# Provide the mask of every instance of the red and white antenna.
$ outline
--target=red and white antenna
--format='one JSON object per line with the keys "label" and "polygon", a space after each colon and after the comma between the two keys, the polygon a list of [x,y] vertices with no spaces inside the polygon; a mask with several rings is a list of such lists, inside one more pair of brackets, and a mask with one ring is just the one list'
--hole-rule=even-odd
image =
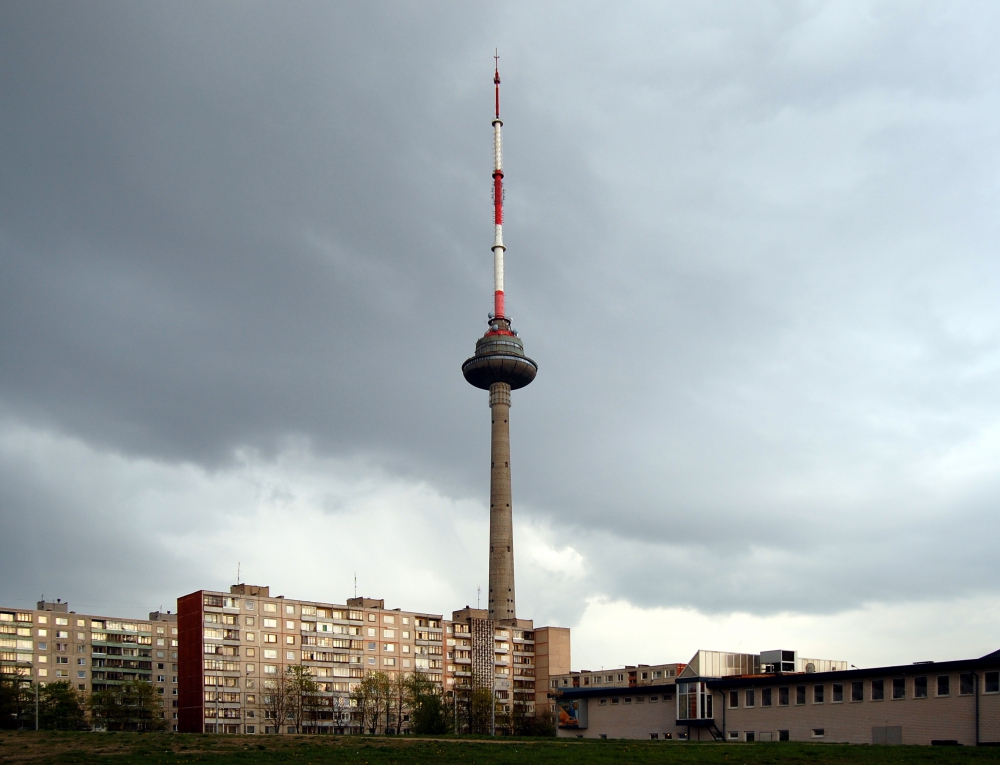
{"label": "red and white antenna", "polygon": [[500,118],[500,78],[498,70],[498,51],[495,57],[495,73],[494,77],[496,100],[495,118],[492,123],[494,131],[494,163],[493,180],[495,237],[492,248],[494,256],[494,313],[497,318],[504,318],[504,256],[505,248],[502,235],[503,213],[503,186],[502,153],[502,122]]}

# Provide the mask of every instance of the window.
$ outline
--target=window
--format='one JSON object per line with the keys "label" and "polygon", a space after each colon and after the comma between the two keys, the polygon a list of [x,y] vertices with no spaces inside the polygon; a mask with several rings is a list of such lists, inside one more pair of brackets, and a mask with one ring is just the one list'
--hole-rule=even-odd
{"label": "window", "polygon": [[368,637],[374,637],[378,634],[376,628],[369,628],[368,627],[367,632]]}
{"label": "window", "polygon": [[778,741],[789,741],[790,739],[788,730],[778,730]]}
{"label": "window", "polygon": [[814,699],[813,703],[819,704],[824,702],[824,685],[818,684],[820,685],[814,685],[814,694],[813,692]]}
{"label": "window", "polygon": [[277,605],[274,603],[263,603],[263,611],[267,613],[277,613]]}
{"label": "window", "polygon": [[836,703],[843,702],[843,684],[839,683],[834,683],[832,686],[832,702]]}
{"label": "window", "polygon": [[974,691],[974,686],[973,673],[962,673],[960,676],[960,695],[971,695]]}
{"label": "window", "polygon": [[263,618],[263,627],[268,628],[277,629],[278,624],[277,619],[271,618]]}
{"label": "window", "polygon": [[295,623],[294,621],[286,620],[285,625],[287,630],[295,630],[296,628]]}
{"label": "window", "polygon": [[851,702],[859,702],[863,701],[863,681],[852,681],[851,688]]}
{"label": "window", "polygon": [[384,615],[383,620],[385,624],[394,624],[395,622],[395,617],[392,615]]}
{"label": "window", "polygon": [[263,658],[268,659],[276,660],[278,657],[278,653],[277,649],[263,649]]}
{"label": "window", "polygon": [[295,643],[295,636],[293,635],[286,635],[286,644],[289,645],[294,645]]}
{"label": "window", "polygon": [[946,675],[937,677],[937,696],[946,696],[950,695],[950,676]]}
{"label": "window", "polygon": [[778,692],[778,706],[787,706],[789,703],[789,687],[779,687]]}
{"label": "window", "polygon": [[745,691],[745,706],[749,708],[755,706],[755,692],[752,688]]}
{"label": "window", "polygon": [[603,698],[599,700],[599,705],[606,705],[607,703],[607,699],[605,698]]}
{"label": "window", "polygon": [[371,651],[377,650],[376,649],[376,643],[370,641],[367,645],[367,649]]}
{"label": "window", "polygon": [[928,694],[928,678],[925,676],[919,676],[914,678],[914,698],[927,698]]}
{"label": "window", "polygon": [[269,633],[264,633],[263,638],[263,643],[277,643],[277,635]]}
{"label": "window", "polygon": [[658,703],[659,701],[659,696],[657,695],[654,695],[650,696],[649,701],[651,703]]}
{"label": "window", "polygon": [[730,740],[738,740],[739,738],[739,732],[734,730],[733,731],[729,731],[728,730],[727,735]]}
{"label": "window", "polygon": [[905,678],[893,678],[892,683],[892,699],[905,699]]}
{"label": "window", "polygon": [[745,731],[744,736],[744,740],[748,742],[755,742],[755,735],[754,731]]}
{"label": "window", "polygon": [[729,692],[729,708],[738,708],[739,704],[739,692],[734,690]]}
{"label": "window", "polygon": [[884,699],[884,681],[880,679],[871,681],[871,699],[874,701],[879,701]]}
{"label": "window", "polygon": [[249,642],[254,642],[256,638],[255,633],[253,632],[248,632],[250,631],[244,633],[245,635],[245,640]]}
{"label": "window", "polygon": [[249,627],[255,626],[255,617],[251,616],[247,616],[246,618],[245,616],[245,622],[246,626],[251,626]]}
{"label": "window", "polygon": [[825,728],[813,728],[812,731],[812,738],[823,738],[825,735]]}
{"label": "window", "polygon": [[611,703],[613,704],[611,705],[619,704],[620,700],[619,698],[612,698]]}
{"label": "window", "polygon": [[373,656],[369,656],[368,659],[368,664],[371,665],[375,665],[376,661],[375,657]]}
{"label": "window", "polygon": [[395,629],[383,629],[382,637],[391,639],[395,638]]}
{"label": "window", "polygon": [[376,615],[373,613],[369,613],[368,616],[368,621],[372,622],[376,621]]}
{"label": "window", "polygon": [[984,693],[1000,693],[1000,672],[996,671],[984,673],[985,686]]}
{"label": "window", "polygon": [[806,702],[806,686],[796,686],[796,705],[804,705]]}
{"label": "window", "polygon": [[285,608],[285,613],[289,615],[294,615],[295,613],[295,607],[292,605],[286,605]]}
{"label": "window", "polygon": [[286,659],[289,661],[293,661],[297,658],[295,652],[291,651],[287,651],[286,654]]}
{"label": "window", "polygon": [[772,688],[763,688],[761,691],[761,705],[764,707],[770,707],[772,704]]}

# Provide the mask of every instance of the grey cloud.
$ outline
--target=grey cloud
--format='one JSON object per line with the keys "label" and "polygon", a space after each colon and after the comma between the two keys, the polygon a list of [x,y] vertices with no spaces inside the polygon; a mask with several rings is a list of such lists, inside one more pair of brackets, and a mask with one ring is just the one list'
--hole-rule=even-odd
{"label": "grey cloud", "polygon": [[[595,561],[583,588],[654,604],[695,603],[711,609],[838,609],[869,600],[947,594],[994,580],[991,556],[979,542],[966,545],[963,563],[935,555],[935,544],[964,545],[963,522],[991,530],[997,487],[976,474],[928,499],[923,479],[997,423],[995,210],[996,14],[992,7],[841,4],[558,6],[131,5],[7,5],[0,23],[4,78],[0,119],[0,405],[7,414],[130,455],[223,468],[243,446],[276,454],[289,436],[307,438],[318,453],[373,458],[395,474],[432,481],[454,497],[485,494],[486,403],[459,375],[489,307],[489,53],[502,47],[508,199],[508,285],[515,322],[542,371],[513,404],[514,491],[524,509],[556,525]],[[73,511],[57,500],[10,491],[3,511],[14,516],[41,502],[54,517]]]}

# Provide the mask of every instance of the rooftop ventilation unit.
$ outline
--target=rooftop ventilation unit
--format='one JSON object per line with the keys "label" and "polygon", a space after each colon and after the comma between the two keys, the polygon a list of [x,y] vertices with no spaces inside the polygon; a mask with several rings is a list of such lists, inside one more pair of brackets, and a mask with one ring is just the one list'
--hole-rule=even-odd
{"label": "rooftop ventilation unit", "polygon": [[761,673],[772,673],[795,672],[797,664],[797,652],[786,650],[772,650],[761,652],[760,657]]}

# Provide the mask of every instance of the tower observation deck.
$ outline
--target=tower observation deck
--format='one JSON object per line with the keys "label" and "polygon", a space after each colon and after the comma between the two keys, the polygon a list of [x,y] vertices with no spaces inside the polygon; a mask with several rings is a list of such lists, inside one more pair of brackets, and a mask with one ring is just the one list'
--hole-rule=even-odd
{"label": "tower observation deck", "polygon": [[504,294],[503,193],[502,143],[502,126],[499,95],[500,79],[497,66],[494,77],[496,100],[495,117],[493,121],[494,145],[493,193],[494,201],[494,242],[492,246],[494,265],[494,311],[489,314],[487,331],[476,343],[475,354],[463,363],[462,370],[466,380],[475,387],[489,391],[491,422],[490,544],[488,605],[489,618],[499,622],[516,620],[511,486],[509,423],[511,391],[525,387],[534,380],[538,365],[525,355],[523,345],[505,312]]}

